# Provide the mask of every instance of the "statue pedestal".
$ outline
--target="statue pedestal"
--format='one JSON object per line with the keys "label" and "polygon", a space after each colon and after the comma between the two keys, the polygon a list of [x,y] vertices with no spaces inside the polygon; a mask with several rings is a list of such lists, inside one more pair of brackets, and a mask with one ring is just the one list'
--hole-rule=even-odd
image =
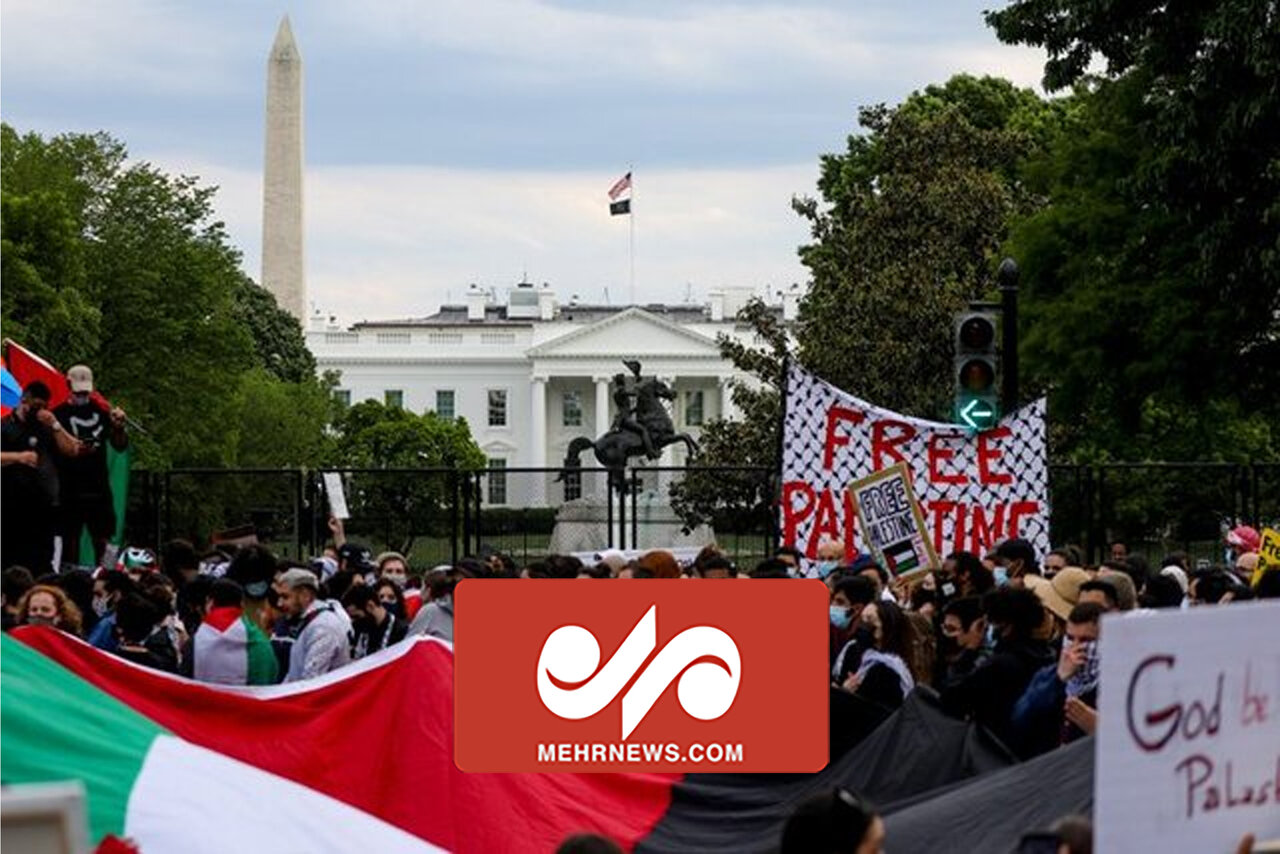
{"label": "statue pedestal", "polygon": [[[648,489],[637,496],[634,506],[636,518],[631,517],[632,503],[628,500],[625,537],[628,549],[678,548],[695,550],[715,542],[715,533],[709,526],[703,525],[686,534],[682,530],[682,524],[666,497]],[[602,496],[585,496],[564,503],[558,512],[548,549],[553,554],[599,551],[619,542],[617,531],[611,539],[609,533],[607,500]],[[614,508],[614,527],[618,526],[616,502]],[[634,529],[637,541],[631,537]]]}

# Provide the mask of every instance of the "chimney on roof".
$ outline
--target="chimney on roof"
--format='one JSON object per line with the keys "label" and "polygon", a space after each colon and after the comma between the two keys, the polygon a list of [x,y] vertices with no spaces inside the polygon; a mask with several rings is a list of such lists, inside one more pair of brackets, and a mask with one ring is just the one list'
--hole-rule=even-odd
{"label": "chimney on roof", "polygon": [[542,321],[550,321],[554,319],[556,310],[556,306],[555,293],[548,284],[544,282],[538,293],[538,302],[539,316]]}
{"label": "chimney on roof", "polygon": [[710,320],[713,322],[723,322],[725,313],[725,294],[723,290],[717,289],[709,292],[708,296],[709,300]]}
{"label": "chimney on roof", "polygon": [[487,297],[486,293],[473,283],[469,288],[466,295],[467,315],[468,321],[485,321],[486,311]]}
{"label": "chimney on roof", "polygon": [[790,322],[798,319],[798,313],[801,296],[801,290],[799,284],[793,283],[789,289],[785,290],[782,294],[782,302],[783,318],[784,322]]}

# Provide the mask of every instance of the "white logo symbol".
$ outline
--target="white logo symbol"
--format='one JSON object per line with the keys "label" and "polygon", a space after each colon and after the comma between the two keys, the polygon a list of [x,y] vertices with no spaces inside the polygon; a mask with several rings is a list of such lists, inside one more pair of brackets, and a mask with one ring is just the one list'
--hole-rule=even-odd
{"label": "white logo symbol", "polygon": [[[562,626],[553,631],[544,643],[538,660],[537,687],[543,704],[557,716],[571,720],[587,719],[607,707],[644,663],[656,646],[656,605],[649,608],[610,659],[600,668],[600,646],[592,632],[577,625]],[[622,737],[624,741],[633,732],[671,682],[677,680],[677,696],[684,711],[698,720],[714,720],[727,712],[735,700],[741,677],[740,654],[734,641],[722,630],[707,626],[697,626],[684,630],[664,645],[622,698]],[[562,689],[556,682],[571,686]]]}

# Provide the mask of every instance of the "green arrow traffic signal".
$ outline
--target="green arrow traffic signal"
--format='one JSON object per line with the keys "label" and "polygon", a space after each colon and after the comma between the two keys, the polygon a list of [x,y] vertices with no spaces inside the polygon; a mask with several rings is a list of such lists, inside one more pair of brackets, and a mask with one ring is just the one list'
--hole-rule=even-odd
{"label": "green arrow traffic signal", "polygon": [[990,429],[997,424],[999,416],[998,407],[994,401],[983,397],[972,397],[957,406],[957,415],[959,423],[972,429],[981,431]]}

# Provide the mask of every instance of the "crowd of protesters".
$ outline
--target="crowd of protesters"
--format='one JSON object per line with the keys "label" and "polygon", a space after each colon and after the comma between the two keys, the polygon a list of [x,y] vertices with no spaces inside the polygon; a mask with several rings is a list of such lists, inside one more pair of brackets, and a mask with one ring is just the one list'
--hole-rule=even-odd
{"label": "crowd of protesters", "polygon": [[[1097,731],[1100,686],[1099,638],[1103,614],[1216,605],[1280,596],[1280,570],[1258,571],[1259,534],[1245,525],[1234,528],[1224,540],[1230,556],[1221,565],[1193,565],[1186,554],[1167,554],[1154,564],[1116,542],[1100,564],[1087,563],[1080,549],[1069,545],[1039,556],[1027,540],[1007,539],[987,554],[951,553],[937,569],[896,580],[867,555],[850,554],[839,540],[822,541],[812,561],[788,546],[746,570],[713,546],[705,548],[686,566],[665,549],[630,557],[619,551],[604,551],[587,560],[559,554],[521,566],[496,551],[417,573],[402,553],[378,554],[347,540],[342,522],[331,518],[332,541],[321,554],[306,562],[282,560],[262,545],[219,546],[201,553],[187,541],[175,540],[158,549],[127,547],[108,568],[52,570],[42,550],[28,550],[34,566],[8,565],[3,574],[3,625],[47,624],[139,665],[217,683],[251,685],[298,681],[327,673],[415,636],[453,640],[453,589],[462,579],[821,579],[830,591],[831,750],[834,757],[846,752],[919,689],[930,692],[948,714],[980,724],[1018,758],[1028,759]],[[838,789],[798,806],[783,835],[782,850],[879,851],[884,825],[856,796]],[[1042,834],[1060,839],[1059,851],[1088,852],[1087,821],[1070,817]],[[47,426],[53,415],[39,415],[38,400],[27,396],[23,418]],[[824,849],[810,847],[819,836],[831,843]]]}

